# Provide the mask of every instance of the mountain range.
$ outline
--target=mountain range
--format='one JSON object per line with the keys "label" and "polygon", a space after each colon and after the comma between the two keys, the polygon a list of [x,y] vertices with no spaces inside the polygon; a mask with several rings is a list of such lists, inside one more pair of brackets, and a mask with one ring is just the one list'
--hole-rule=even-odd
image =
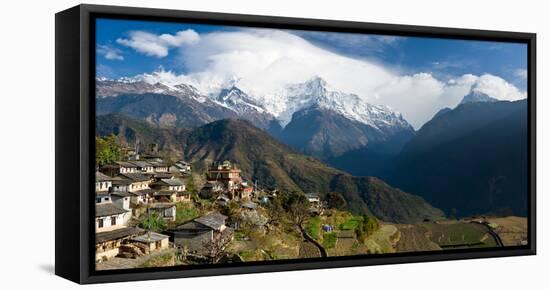
{"label": "mountain range", "polygon": [[[97,114],[122,113],[155,124],[193,128],[220,119],[244,119],[299,151],[325,160],[341,155],[349,150],[365,147],[386,152],[397,153],[414,134],[414,129],[400,114],[384,106],[369,104],[357,95],[334,90],[321,77],[314,77],[305,82],[293,84],[269,94],[258,95],[248,94],[233,84],[212,95],[201,93],[191,85],[182,83],[175,85],[163,83],[149,83],[139,78],[125,78],[117,80],[101,79],[96,80]],[[326,117],[327,121],[310,122],[313,119],[322,120]]]}
{"label": "mountain range", "polygon": [[[400,114],[387,107],[369,104],[357,95],[336,91],[320,77],[314,77],[305,82],[288,85],[284,89],[263,95],[249,94],[233,83],[213,94],[205,94],[188,84],[150,83],[141,79],[97,80],[97,96],[98,132],[102,134],[110,132],[121,135],[130,142],[139,134],[144,142],[155,139],[176,154],[200,162],[211,161],[225,158],[239,161],[247,177],[263,180],[267,186],[279,186],[291,190],[326,192],[338,187],[345,195],[354,211],[370,211],[374,205],[358,187],[364,178],[352,176],[373,176],[387,181],[394,186],[422,197],[451,216],[463,216],[475,214],[525,215],[527,210],[527,101],[500,101],[478,91],[471,90],[455,108],[444,108],[416,132]],[[253,130],[242,123],[254,125],[258,130]],[[242,129],[248,133],[241,135],[238,130]],[[241,119],[246,121],[221,122]],[[344,186],[337,180],[346,180]],[[260,136],[269,142],[259,141]],[[244,138],[251,137],[248,144]]]}
{"label": "mountain range", "polygon": [[[176,150],[177,154],[194,163],[197,169],[202,170],[213,161],[230,160],[238,165],[244,178],[248,180],[255,180],[259,186],[264,188],[311,193],[318,193],[322,196],[330,192],[340,193],[346,201],[349,209],[355,213],[373,215],[384,221],[403,223],[414,223],[427,219],[439,219],[444,217],[443,212],[429,204],[422,198],[393,187],[376,177],[355,177],[345,172],[333,168],[312,157],[304,155],[279,141],[264,131],[243,120],[234,120],[230,119],[215,121],[193,129],[162,128],[159,133],[159,126],[142,120],[137,120],[123,115],[109,114],[96,117],[97,134],[104,135],[113,133],[123,137],[125,141],[156,139],[161,147]],[[163,130],[171,130],[171,133],[163,133]]]}

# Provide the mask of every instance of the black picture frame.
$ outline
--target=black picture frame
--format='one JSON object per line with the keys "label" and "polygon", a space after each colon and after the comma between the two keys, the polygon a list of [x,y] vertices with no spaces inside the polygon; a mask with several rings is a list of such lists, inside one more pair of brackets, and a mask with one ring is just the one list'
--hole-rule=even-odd
{"label": "black picture frame", "polygon": [[[526,255],[536,255],[536,33],[524,33],[388,24],[262,16],[125,7],[90,5],[83,4],[58,13],[55,17],[55,94],[56,152],[55,239],[55,274],[78,283],[95,283],[234,274],[391,264]],[[260,27],[409,36],[525,43],[528,47],[528,122],[529,152],[528,245],[487,249],[463,249],[456,251],[397,253],[380,255],[335,257],[327,259],[306,259],[279,261],[268,261],[219,265],[173,267],[103,271],[94,271],[94,207],[93,181],[94,176],[95,90],[95,21],[97,17],[159,21],[218,24]]]}

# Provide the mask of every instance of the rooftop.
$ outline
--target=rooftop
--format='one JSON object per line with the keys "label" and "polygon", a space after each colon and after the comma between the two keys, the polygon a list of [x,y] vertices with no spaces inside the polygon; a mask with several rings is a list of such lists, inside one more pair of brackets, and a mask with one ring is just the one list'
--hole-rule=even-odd
{"label": "rooftop", "polygon": [[96,182],[100,182],[111,181],[112,179],[112,178],[98,171],[96,171]]}
{"label": "rooftop", "polygon": [[126,238],[139,235],[144,233],[146,231],[144,230],[139,228],[131,227],[127,227],[123,228],[110,231],[96,233],[96,244],[119,239],[124,238]]}
{"label": "rooftop", "polygon": [[143,189],[141,190],[136,191],[132,192],[129,193],[139,196],[153,193],[153,190],[149,189]]}
{"label": "rooftop", "polygon": [[161,179],[158,183],[165,184],[172,186],[183,186],[184,184],[181,180],[177,179]]}
{"label": "rooftop", "polygon": [[164,202],[162,203],[154,203],[150,205],[150,208],[155,209],[164,209],[172,207],[176,206],[175,205],[174,203],[168,203]]}
{"label": "rooftop", "polygon": [[146,232],[148,233],[131,238],[132,241],[135,241],[143,243],[151,243],[155,242],[169,238],[169,236],[154,232]]}
{"label": "rooftop", "polygon": [[214,229],[218,229],[223,225],[225,225],[225,222],[227,218],[227,216],[217,212],[213,212],[206,215],[197,218],[192,221],[194,221]]}
{"label": "rooftop", "polygon": [[148,181],[149,179],[149,177],[143,174],[139,173],[123,173],[125,174],[120,174],[125,178],[134,181],[139,182]]}
{"label": "rooftop", "polygon": [[123,161],[116,161],[115,164],[122,167],[136,168],[137,167],[136,165],[129,162]]}
{"label": "rooftop", "polygon": [[133,164],[140,168],[143,168],[152,167],[152,164],[148,162],[144,161],[130,161],[132,162],[128,162]]}
{"label": "rooftop", "polygon": [[95,208],[96,217],[100,217],[116,215],[125,213],[127,212],[126,210],[115,205],[111,203],[100,203],[96,204],[96,210]]}

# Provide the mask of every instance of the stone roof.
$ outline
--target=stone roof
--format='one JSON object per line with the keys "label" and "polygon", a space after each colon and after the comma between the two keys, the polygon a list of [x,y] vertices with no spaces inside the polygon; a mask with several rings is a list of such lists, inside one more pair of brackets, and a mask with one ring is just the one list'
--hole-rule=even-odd
{"label": "stone roof", "polygon": [[145,233],[145,230],[139,228],[131,227],[124,227],[126,228],[122,228],[110,231],[100,232],[96,233],[96,244],[119,239],[128,238],[135,236],[141,235],[141,234]]}
{"label": "stone roof", "polygon": [[137,167],[136,165],[129,162],[121,161],[116,161],[115,164],[121,167],[135,168]]}
{"label": "stone roof", "polygon": [[140,190],[131,192],[130,193],[137,196],[145,195],[153,193],[153,190],[151,189],[144,189]]}
{"label": "stone roof", "polygon": [[181,180],[177,179],[162,179],[158,182],[162,184],[164,184],[162,183],[172,186],[183,186],[184,184]]}
{"label": "stone roof", "polygon": [[112,178],[98,171],[96,171],[96,182],[100,182],[111,181],[112,179]]}
{"label": "stone roof", "polygon": [[228,217],[220,213],[216,212],[213,212],[206,215],[197,218],[192,221],[205,225],[213,229],[218,229],[223,225],[225,225],[225,222]]}
{"label": "stone roof", "polygon": [[149,181],[149,177],[143,174],[139,173],[123,173],[125,174],[121,174],[124,178],[137,182]]}
{"label": "stone roof", "polygon": [[135,241],[143,243],[151,243],[163,240],[169,238],[169,236],[154,232],[147,232],[143,234],[132,238],[130,239],[133,241]]}
{"label": "stone roof", "polygon": [[140,168],[143,168],[152,167],[154,166],[150,163],[145,161],[131,161],[130,163],[134,164],[135,165]]}
{"label": "stone roof", "polygon": [[116,215],[125,213],[127,212],[126,210],[111,203],[97,203],[95,211],[96,217],[100,217]]}
{"label": "stone roof", "polygon": [[160,202],[159,203],[155,203],[151,204],[149,208],[152,209],[164,209],[174,207],[175,205],[174,203]]}

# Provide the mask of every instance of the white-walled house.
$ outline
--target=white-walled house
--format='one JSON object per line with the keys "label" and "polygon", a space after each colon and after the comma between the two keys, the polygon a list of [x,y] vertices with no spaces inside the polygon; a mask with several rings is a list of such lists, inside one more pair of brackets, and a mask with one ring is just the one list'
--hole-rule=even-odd
{"label": "white-walled house", "polygon": [[153,173],[155,172],[153,164],[150,163],[145,161],[133,161],[129,162],[137,166],[138,170],[142,173]]}
{"label": "white-walled house", "polygon": [[148,211],[150,213],[156,213],[161,217],[167,220],[174,221],[176,220],[176,208],[175,204],[171,203],[154,203],[149,206]]}
{"label": "white-walled house", "polygon": [[123,217],[123,224],[126,225],[131,218],[132,216],[132,212],[130,207],[131,197],[134,196],[130,193],[126,192],[112,192],[110,196],[111,202],[115,205],[123,209],[128,211],[128,213],[124,214]]}
{"label": "white-walled house", "polygon": [[117,161],[110,164],[101,167],[100,170],[103,173],[109,176],[113,177],[119,174],[134,173],[139,173],[140,171],[137,165],[134,164],[130,162],[124,161]]}
{"label": "white-walled house", "polygon": [[96,171],[95,187],[95,191],[98,192],[107,192],[112,185],[112,178],[98,171]]}
{"label": "white-walled house", "polygon": [[124,214],[130,213],[128,211],[122,208],[117,206],[110,202],[103,203],[96,203],[95,216],[95,224],[96,232],[100,232],[113,230],[124,227]]}

